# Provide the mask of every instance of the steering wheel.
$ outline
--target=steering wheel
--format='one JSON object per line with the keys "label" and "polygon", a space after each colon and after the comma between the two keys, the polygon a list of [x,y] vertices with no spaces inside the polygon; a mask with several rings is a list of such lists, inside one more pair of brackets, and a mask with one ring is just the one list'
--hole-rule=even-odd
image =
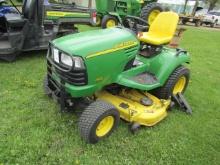
{"label": "steering wheel", "polygon": [[8,3],[4,0],[0,0],[0,5],[6,4]]}
{"label": "steering wheel", "polygon": [[126,16],[125,19],[125,27],[129,28],[130,29],[136,34],[139,32],[141,32],[148,31],[149,27],[149,24],[143,19],[138,17],[132,16]]}

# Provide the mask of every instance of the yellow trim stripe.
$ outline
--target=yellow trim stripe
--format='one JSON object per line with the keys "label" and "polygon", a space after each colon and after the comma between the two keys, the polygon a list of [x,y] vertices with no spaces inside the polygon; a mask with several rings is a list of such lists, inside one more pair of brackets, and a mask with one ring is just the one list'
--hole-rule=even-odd
{"label": "yellow trim stripe", "polygon": [[87,13],[83,13],[69,12],[65,12],[51,11],[47,11],[46,15],[47,13],[47,17],[48,16],[63,17],[69,15],[71,15],[78,16],[76,15],[81,16],[79,15],[83,16],[87,16],[91,15]]}
{"label": "yellow trim stripe", "polygon": [[111,49],[106,50],[92,54],[87,56],[86,59],[92,58],[98,56],[103,55],[114,52],[120,50],[128,48],[134,46],[138,45],[138,43],[137,42],[133,42],[133,43],[128,45],[116,47]]}

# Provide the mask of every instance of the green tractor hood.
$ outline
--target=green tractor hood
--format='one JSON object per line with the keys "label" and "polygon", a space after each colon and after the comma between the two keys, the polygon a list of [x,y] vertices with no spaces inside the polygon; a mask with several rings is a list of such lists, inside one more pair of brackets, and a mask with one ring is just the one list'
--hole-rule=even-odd
{"label": "green tractor hood", "polygon": [[90,31],[76,34],[69,35],[55,40],[51,43],[60,50],[61,50],[70,55],[76,56],[80,56],[85,59],[97,56],[104,54],[108,54],[108,53],[117,51],[124,48],[133,46],[137,46],[140,44],[139,43],[136,37],[132,32],[127,29],[117,27],[119,28],[111,28],[103,30],[104,29]]}

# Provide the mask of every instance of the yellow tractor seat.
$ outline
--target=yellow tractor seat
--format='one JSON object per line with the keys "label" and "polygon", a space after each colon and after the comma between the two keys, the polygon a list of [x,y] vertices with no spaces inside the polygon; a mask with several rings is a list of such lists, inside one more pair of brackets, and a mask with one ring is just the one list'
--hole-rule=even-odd
{"label": "yellow tractor seat", "polygon": [[159,45],[168,44],[172,39],[174,35],[178,24],[179,18],[178,14],[177,14],[173,12],[161,12],[156,18],[150,27],[148,32],[144,32],[139,35],[138,36],[139,40],[145,43],[155,45]]}

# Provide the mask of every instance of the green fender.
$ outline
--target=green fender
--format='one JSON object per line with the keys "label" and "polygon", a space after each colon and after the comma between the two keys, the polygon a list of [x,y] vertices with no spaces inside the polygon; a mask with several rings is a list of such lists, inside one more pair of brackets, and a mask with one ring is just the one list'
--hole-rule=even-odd
{"label": "green fender", "polygon": [[169,77],[174,71],[174,70],[180,66],[190,62],[190,57],[188,53],[184,51],[179,52],[175,50],[173,53],[172,49],[166,49],[162,54],[151,61],[148,69],[151,73],[155,74],[159,82],[160,86],[164,86]]}
{"label": "green fender", "polygon": [[[188,53],[184,52],[176,53],[178,52],[174,49],[164,48],[164,50],[158,55],[154,57],[148,58],[146,58],[142,56],[137,56],[137,60],[142,62],[143,64],[137,67],[131,69],[120,74],[116,82],[117,83],[121,85],[137,89],[144,90],[150,90],[163,86],[166,82],[171,74],[172,74],[174,70],[180,66],[190,62],[190,57]],[[133,80],[132,77],[142,73],[147,72],[153,74],[157,79],[156,83],[150,84],[141,84]]]}
{"label": "green fender", "polygon": [[115,12],[108,12],[108,15],[113,16],[117,18],[120,24],[123,24],[123,21],[119,14]]}

